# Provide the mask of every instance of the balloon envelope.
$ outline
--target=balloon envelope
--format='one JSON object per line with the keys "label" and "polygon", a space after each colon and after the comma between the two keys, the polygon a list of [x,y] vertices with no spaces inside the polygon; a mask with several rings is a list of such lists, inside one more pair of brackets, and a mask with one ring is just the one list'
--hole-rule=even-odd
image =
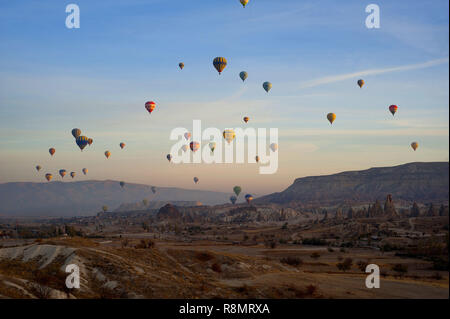
{"label": "balloon envelope", "polygon": [[89,146],[93,143],[93,139],[92,138],[88,138],[88,144]]}
{"label": "balloon envelope", "polygon": [[186,145],[181,146],[183,147],[181,148],[183,152],[186,152],[189,148],[189,146],[185,144]]}
{"label": "balloon envelope", "polygon": [[195,183],[198,183],[199,179],[196,177],[193,178],[193,179]]}
{"label": "balloon envelope", "polygon": [[357,81],[358,86],[359,86],[361,89],[364,84],[365,83],[364,80],[360,79]]}
{"label": "balloon envelope", "polygon": [[225,140],[226,140],[228,144],[232,142],[234,140],[235,136],[235,131],[232,129],[226,129],[225,131],[224,129],[223,136]]}
{"label": "balloon envelope", "polygon": [[271,144],[270,145],[270,149],[274,152],[278,150],[278,145],[277,143],[273,143]]}
{"label": "balloon envelope", "polygon": [[152,186],[151,189],[153,194],[157,193],[156,192],[156,187]]}
{"label": "balloon envelope", "polygon": [[170,162],[172,158],[171,154],[167,154],[166,158],[167,158],[169,162]]}
{"label": "balloon envelope", "polygon": [[248,118],[247,116],[243,118],[243,119],[246,124],[249,120],[249,116]]}
{"label": "balloon envelope", "polygon": [[73,128],[71,132],[74,138],[76,138],[81,135],[81,130],[77,128]]}
{"label": "balloon envelope", "polygon": [[190,132],[186,132],[184,135],[185,139],[188,140],[190,139],[191,135],[191,133]]}
{"label": "balloon envelope", "polygon": [[145,107],[150,114],[155,108],[156,106],[156,103],[152,101],[149,101],[145,103]]}
{"label": "balloon envelope", "polygon": [[220,75],[222,71],[223,71],[227,64],[227,60],[223,57],[217,57],[213,60],[213,64],[216,69],[219,73]]}
{"label": "balloon envelope", "polygon": [[53,177],[52,174],[47,173],[45,176],[45,178],[48,180],[46,181],[50,181]]}
{"label": "balloon envelope", "polygon": [[66,175],[66,170],[65,169],[61,169],[60,171],[59,169],[59,173],[62,178]]}
{"label": "balloon envelope", "polygon": [[233,186],[233,190],[236,195],[236,196],[240,196],[239,195],[242,190],[243,189],[239,186],[235,186],[234,188]]}
{"label": "balloon envelope", "polygon": [[209,148],[210,148],[213,153],[216,147],[216,142],[210,142],[209,144]]}
{"label": "balloon envelope", "polygon": [[268,91],[272,88],[272,84],[269,82],[264,82],[263,85],[264,90],[267,92],[270,92]]}
{"label": "balloon envelope", "polygon": [[180,62],[179,64],[179,68],[182,69],[184,68],[184,63]]}
{"label": "balloon envelope", "polygon": [[123,188],[125,186],[125,182],[121,181],[120,184],[121,187]]}
{"label": "balloon envelope", "polygon": [[76,139],[76,143],[80,149],[82,151],[88,144],[88,138],[85,136],[78,136]]}
{"label": "balloon envelope", "polygon": [[107,159],[109,158],[111,154],[110,151],[105,151],[105,153],[104,154]]}
{"label": "balloon envelope", "polygon": [[239,75],[241,79],[243,82],[247,79],[248,75],[248,73],[244,71],[241,71]]}
{"label": "balloon envelope", "polygon": [[40,171],[42,167],[39,165],[37,165],[36,168],[37,171]]}
{"label": "balloon envelope", "polygon": [[194,152],[195,152],[200,148],[200,144],[197,142],[194,141],[190,143],[190,149]]}
{"label": "balloon envelope", "polygon": [[398,106],[396,105],[390,105],[389,108],[389,110],[392,114],[394,116],[398,109]]}
{"label": "balloon envelope", "polygon": [[54,148],[50,148],[49,151],[49,152],[52,157],[55,153],[55,149]]}
{"label": "balloon envelope", "polygon": [[327,116],[327,118],[332,125],[335,119],[336,119],[336,115],[333,113],[328,113]]}
{"label": "balloon envelope", "polygon": [[249,203],[253,200],[253,196],[251,194],[247,194],[246,196],[245,194],[245,198],[247,202],[248,203]]}
{"label": "balloon envelope", "polygon": [[87,168],[83,168],[82,171],[84,175],[86,175],[88,171],[88,169]]}
{"label": "balloon envelope", "polygon": [[126,144],[122,142],[122,143],[119,144],[122,150],[124,148]]}
{"label": "balloon envelope", "polygon": [[235,196],[231,196],[230,199],[231,203],[234,204],[235,204],[236,200],[237,202],[237,197]]}
{"label": "balloon envelope", "polygon": [[415,152],[416,150],[417,149],[419,145],[418,142],[412,142],[411,144],[411,148],[412,147]]}
{"label": "balloon envelope", "polygon": [[76,174],[75,172],[71,172],[70,175],[73,179],[74,178]]}
{"label": "balloon envelope", "polygon": [[256,162],[259,162],[260,158],[261,157],[257,156],[255,158]]}

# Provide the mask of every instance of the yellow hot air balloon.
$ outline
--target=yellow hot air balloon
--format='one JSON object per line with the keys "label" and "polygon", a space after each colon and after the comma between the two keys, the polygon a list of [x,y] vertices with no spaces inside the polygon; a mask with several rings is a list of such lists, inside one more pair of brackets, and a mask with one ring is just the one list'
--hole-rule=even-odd
{"label": "yellow hot air balloon", "polygon": [[45,179],[46,177],[47,181],[51,181],[51,180],[53,177],[53,175],[48,173],[45,175]]}
{"label": "yellow hot air balloon", "polygon": [[223,71],[227,64],[227,60],[223,57],[217,57],[213,60],[213,64],[216,69],[219,73],[220,75],[222,71]]}
{"label": "yellow hot air balloon", "polygon": [[82,171],[85,176],[88,172],[88,169],[87,168],[83,168]]}
{"label": "yellow hot air balloon", "polygon": [[243,119],[246,124],[249,120],[249,117],[245,116]]}
{"label": "yellow hot air balloon", "polygon": [[259,162],[260,158],[259,156],[256,156],[255,159],[257,163]]}
{"label": "yellow hot air balloon", "polygon": [[232,129],[226,129],[225,131],[224,129],[223,136],[225,140],[226,140],[228,144],[232,142],[234,139],[236,135],[234,130]]}
{"label": "yellow hot air balloon", "polygon": [[411,148],[412,147],[415,152],[416,150],[417,149],[419,145],[418,142],[412,142],[411,144]]}
{"label": "yellow hot air balloon", "polygon": [[277,143],[273,143],[270,145],[270,149],[274,152],[278,150],[278,144]]}
{"label": "yellow hot air balloon", "polygon": [[240,0],[240,3],[243,5],[244,9],[247,4],[248,4],[249,0]]}
{"label": "yellow hot air balloon", "polygon": [[328,113],[327,116],[327,118],[332,125],[335,119],[336,119],[336,115],[333,113]]}
{"label": "yellow hot air balloon", "polygon": [[105,151],[104,155],[105,155],[107,159],[109,158],[111,154],[110,151]]}

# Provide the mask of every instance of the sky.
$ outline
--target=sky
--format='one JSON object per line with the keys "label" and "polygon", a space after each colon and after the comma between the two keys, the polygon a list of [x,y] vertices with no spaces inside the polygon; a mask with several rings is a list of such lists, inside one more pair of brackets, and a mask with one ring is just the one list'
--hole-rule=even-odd
{"label": "sky", "polygon": [[[241,185],[245,192],[260,195],[284,190],[298,177],[319,175],[420,161],[449,161],[449,2],[439,0],[334,1],[318,0],[251,0],[245,9],[237,0],[148,0],[72,1],[48,0],[44,1],[1,1],[0,6],[0,183],[18,181],[43,182],[45,172],[56,176],[59,169],[78,172],[75,180],[121,180],[152,185],[230,191],[234,185]],[[192,130],[193,120],[202,120],[202,128],[216,127],[221,130],[232,127],[279,128],[278,172],[268,175],[259,174],[258,164],[171,164],[165,159],[175,141],[169,139],[170,131],[178,126]],[[365,6],[374,2],[380,7],[380,29],[367,29]],[[67,14],[65,8],[71,2],[80,7],[80,29],[68,29],[65,25]],[[95,141],[81,153],[70,132],[75,127]],[[218,56],[224,56],[229,63],[220,76],[215,70],[211,61]],[[143,106],[149,99],[158,104],[150,116]],[[325,116],[333,111],[338,117],[331,127]],[[392,103],[400,108],[394,118],[387,110]],[[261,86],[267,80],[274,85],[268,94]],[[244,83],[239,78],[239,72],[245,70],[250,75]],[[361,90],[355,83],[361,77],[366,83]],[[420,144],[415,153],[409,145],[415,140]],[[89,168],[89,176],[82,176],[82,167]],[[52,158],[48,152],[51,146],[57,150]],[[106,149],[112,153],[108,161],[103,154]],[[242,122],[244,116],[251,117],[248,125]],[[34,167],[39,164],[44,168],[38,174]],[[119,142],[127,143],[124,151],[119,148]],[[200,178],[198,185],[192,182],[194,175]],[[178,69],[178,62],[186,64],[183,70]]]}

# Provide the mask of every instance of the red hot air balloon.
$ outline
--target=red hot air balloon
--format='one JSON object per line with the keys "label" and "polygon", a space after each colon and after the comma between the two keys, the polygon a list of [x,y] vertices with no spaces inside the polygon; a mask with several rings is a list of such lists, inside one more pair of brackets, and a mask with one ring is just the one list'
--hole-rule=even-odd
{"label": "red hot air balloon", "polygon": [[190,149],[194,152],[195,152],[200,148],[200,144],[197,142],[191,142],[190,145]]}
{"label": "red hot air balloon", "polygon": [[150,114],[155,108],[156,106],[156,103],[152,101],[149,101],[145,103],[145,107]]}
{"label": "red hot air balloon", "polygon": [[396,105],[390,105],[389,108],[389,110],[392,114],[394,116],[398,109],[398,106]]}
{"label": "red hot air balloon", "polygon": [[50,148],[49,151],[49,152],[52,157],[55,153],[55,149],[54,148]]}

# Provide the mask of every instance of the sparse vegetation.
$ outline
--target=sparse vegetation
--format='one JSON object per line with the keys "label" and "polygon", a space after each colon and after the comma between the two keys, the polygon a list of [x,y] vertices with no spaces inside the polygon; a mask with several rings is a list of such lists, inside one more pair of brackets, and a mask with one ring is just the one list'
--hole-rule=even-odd
{"label": "sparse vegetation", "polygon": [[288,265],[297,267],[302,265],[303,263],[303,262],[300,258],[294,257],[283,257],[285,258],[281,258],[280,261],[281,263],[288,264]]}
{"label": "sparse vegetation", "polygon": [[336,265],[339,270],[346,272],[346,271],[351,269],[353,262],[354,261],[350,258],[345,258],[343,262],[339,263]]}

